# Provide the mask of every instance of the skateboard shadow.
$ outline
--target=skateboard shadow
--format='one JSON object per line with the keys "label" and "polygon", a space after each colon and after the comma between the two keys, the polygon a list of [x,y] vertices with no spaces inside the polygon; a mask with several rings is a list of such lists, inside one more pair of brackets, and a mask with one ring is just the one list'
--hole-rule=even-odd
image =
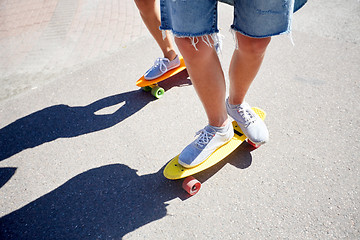
{"label": "skateboard shadow", "polygon": [[16,170],[16,168],[10,167],[6,167],[4,168],[0,168],[0,188],[5,185],[10,178],[15,174]]}
{"label": "skateboard shadow", "polygon": [[139,176],[134,169],[122,164],[113,164],[92,169],[78,175],[51,192],[0,219],[0,239],[83,239],[120,239],[128,233],[151,222],[165,217],[167,213],[166,202],[183,194],[179,182],[166,180],[163,176],[161,168],[157,173]]}
{"label": "skateboard shadow", "polygon": [[205,182],[209,179],[225,166],[226,164],[230,164],[234,166],[239,169],[245,169],[251,166],[252,160],[251,151],[255,149],[249,144],[247,142],[243,142],[243,143],[224,159],[215,165],[201,172],[196,174],[195,176],[201,183]]}
{"label": "skateboard shadow", "polygon": [[[136,90],[107,97],[94,102],[85,106],[77,106],[73,107],[62,104],[48,107],[17,120],[1,129],[0,130],[0,161],[8,158],[26,149],[35,147],[45,143],[53,141],[59,138],[70,138],[89,133],[99,131],[114,126],[135,113],[144,107],[150,102],[154,100],[153,96],[146,95],[142,94],[140,90]],[[121,103],[125,103],[114,112],[109,114],[95,114],[101,110]]]}
{"label": "skateboard shadow", "polygon": [[[189,196],[181,187],[182,181],[172,181],[165,178],[162,174],[164,167],[155,173],[139,176],[135,170],[123,164],[111,164],[86,171],[74,177],[56,189],[15,211],[0,218],[0,239],[102,239],[121,239],[127,234],[147,224],[167,216],[167,202],[176,198],[186,200]],[[241,169],[245,169],[251,165],[251,157],[249,145],[243,143],[238,149],[217,165],[197,175],[198,179],[203,182],[210,178],[226,164],[229,163]]]}

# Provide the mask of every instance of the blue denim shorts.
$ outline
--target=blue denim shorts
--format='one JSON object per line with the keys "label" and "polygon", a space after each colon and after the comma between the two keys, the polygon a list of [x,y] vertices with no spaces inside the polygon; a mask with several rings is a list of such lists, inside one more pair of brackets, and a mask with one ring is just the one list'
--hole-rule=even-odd
{"label": "blue denim shorts", "polygon": [[[301,1],[305,4],[306,0],[296,0],[224,0],[226,2],[234,5],[234,19],[231,28],[236,31],[250,37],[262,38],[291,32],[291,21],[294,10]],[[218,0],[161,0],[160,4],[161,8],[161,30],[171,30],[176,37],[195,37],[214,34],[219,32],[218,27],[218,14],[217,12]]]}

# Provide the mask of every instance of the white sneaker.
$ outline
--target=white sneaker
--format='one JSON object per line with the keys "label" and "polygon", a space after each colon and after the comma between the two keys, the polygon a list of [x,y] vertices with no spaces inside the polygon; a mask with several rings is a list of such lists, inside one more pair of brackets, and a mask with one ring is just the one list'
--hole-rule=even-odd
{"label": "white sneaker", "polygon": [[228,123],[225,127],[221,128],[214,127],[209,125],[203,129],[197,132],[198,138],[190,144],[180,153],[179,158],[179,164],[186,168],[191,168],[196,166],[200,164],[206,160],[212,153],[232,139],[234,133],[231,121],[228,121]]}
{"label": "white sneaker", "polygon": [[269,133],[267,128],[264,122],[251,108],[248,103],[244,103],[236,105],[229,104],[228,99],[226,101],[227,112],[238,124],[247,138],[257,145],[265,144],[269,139]]}
{"label": "white sneaker", "polygon": [[144,74],[144,78],[147,80],[152,80],[157,78],[161,76],[170,70],[178,67],[179,65],[180,67],[180,60],[178,56],[177,56],[171,61],[166,58],[158,58],[155,62],[153,66]]}

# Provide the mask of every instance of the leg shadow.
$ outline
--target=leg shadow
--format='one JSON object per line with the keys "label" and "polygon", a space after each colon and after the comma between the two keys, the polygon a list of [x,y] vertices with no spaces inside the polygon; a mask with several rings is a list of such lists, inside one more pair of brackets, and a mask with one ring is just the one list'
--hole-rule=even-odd
{"label": "leg shadow", "polygon": [[15,174],[16,170],[16,168],[12,168],[8,167],[10,168],[0,168],[0,188],[6,184],[8,180],[10,180],[11,177]]}
{"label": "leg shadow", "polygon": [[[85,106],[77,106],[73,107],[61,104],[48,107],[17,120],[1,129],[0,130],[0,161],[8,158],[26,149],[35,147],[47,142],[53,141],[59,138],[70,138],[89,133],[99,131],[114,126],[135,113],[144,107],[150,102],[155,99],[151,96],[141,94],[141,91],[136,91],[128,92],[115,95],[104,98]],[[120,103],[124,103],[124,105],[111,114],[95,114],[100,110]]]}
{"label": "leg shadow", "polygon": [[113,164],[89,170],[71,179],[58,188],[23,207],[5,216],[0,219],[0,239],[80,239],[120,239],[128,233],[151,222],[165,217],[167,213],[165,202],[178,197],[183,191],[177,182],[165,179],[162,174],[162,169],[156,173],[140,176],[134,170],[123,164]]}

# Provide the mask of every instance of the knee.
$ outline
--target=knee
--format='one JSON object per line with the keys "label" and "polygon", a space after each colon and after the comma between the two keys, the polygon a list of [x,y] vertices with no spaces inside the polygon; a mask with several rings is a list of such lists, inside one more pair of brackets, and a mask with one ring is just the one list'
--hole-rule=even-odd
{"label": "knee", "polygon": [[261,38],[253,38],[246,36],[243,35],[239,33],[236,33],[236,36],[238,45],[238,49],[242,52],[254,55],[261,55],[265,53],[266,49],[269,44],[271,40],[271,37]]}
{"label": "knee", "polygon": [[183,38],[175,37],[175,42],[183,56],[189,55],[190,56],[195,53],[196,49],[192,46],[191,41],[191,40],[187,38]]}

